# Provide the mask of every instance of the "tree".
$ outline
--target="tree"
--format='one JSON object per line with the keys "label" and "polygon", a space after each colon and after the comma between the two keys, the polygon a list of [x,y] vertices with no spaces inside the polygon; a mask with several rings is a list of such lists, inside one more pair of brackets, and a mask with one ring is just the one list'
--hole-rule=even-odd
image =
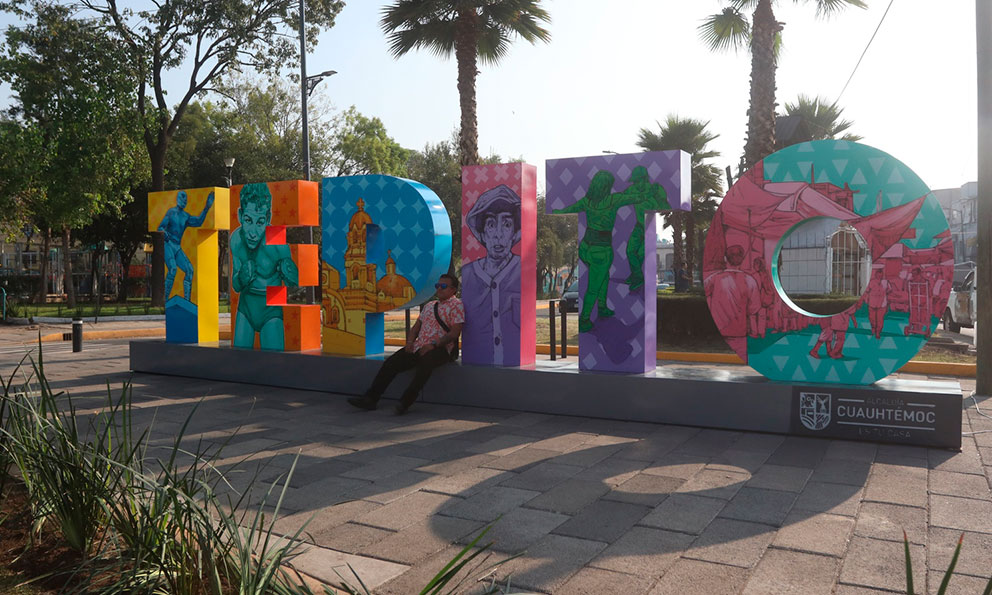
{"label": "tree", "polygon": [[567,269],[568,273],[561,286],[559,295],[570,285],[576,274],[578,261],[578,217],[554,215],[546,213],[546,198],[543,194],[537,197],[537,243],[536,265],[538,278],[537,286],[540,293],[547,284],[549,296],[554,296],[557,289],[556,281],[559,271]]}
{"label": "tree", "polygon": [[131,193],[131,200],[117,211],[104,213],[98,216],[88,225],[80,230],[77,236],[84,244],[98,244],[105,241],[109,241],[118,255],[122,269],[122,274],[118,288],[118,301],[123,303],[127,301],[131,283],[130,274],[130,265],[138,249],[148,241],[150,235],[147,228],[148,213],[147,208],[147,187],[138,186]]}
{"label": "tree", "polygon": [[338,176],[376,174],[385,174],[399,176],[407,176],[407,162],[413,152],[403,148],[389,136],[382,121],[378,117],[369,118],[358,112],[354,105],[335,118],[332,140],[333,146],[329,174]]}
{"label": "tree", "polygon": [[[233,176],[237,181],[250,182],[296,179],[302,170],[301,140],[301,108],[298,92],[287,79],[260,80],[241,77],[232,77],[218,85],[221,99],[204,103],[192,102],[170,145],[167,161],[170,165],[166,172],[167,188],[203,187],[222,184],[228,174],[223,160],[228,157],[236,158]],[[325,104],[319,100],[311,102],[310,115],[311,157],[314,171],[323,173],[332,170],[332,130]]]}
{"label": "tree", "polygon": [[800,93],[795,103],[785,103],[785,116],[792,116],[800,118],[804,123],[811,136],[810,140],[836,139],[850,141],[859,141],[864,137],[844,132],[853,126],[853,121],[840,119],[844,110],[836,102],[828,103],[825,99],[818,96],[813,98]]}
{"label": "tree", "polygon": [[[775,150],[775,101],[777,56],[784,24],[776,20],[773,10],[776,0],[723,0],[727,5],[722,12],[708,17],[699,28],[700,35],[712,50],[718,51],[732,49],[736,51],[748,45],[751,53],[751,72],[747,135],[742,162],[742,169],[748,169]],[[867,4],[862,0],[795,0],[799,3],[816,5],[816,17],[827,17],[849,6],[865,8]],[[753,9],[749,19],[745,11]]]}
{"label": "tree", "polygon": [[696,235],[700,223],[707,222],[715,210],[714,198],[722,193],[721,173],[718,167],[703,161],[717,157],[721,154],[706,147],[719,136],[706,130],[710,122],[688,118],[682,118],[677,115],[668,115],[664,123],[658,122],[658,132],[645,128],[640,129],[637,145],[647,151],[682,150],[691,155],[692,210],[688,212],[674,211],[665,216],[666,222],[673,227],[673,265],[678,270],[684,270],[691,280],[695,267]]}
{"label": "tree", "polygon": [[512,38],[519,37],[531,43],[550,41],[550,32],[540,24],[550,22],[550,17],[539,0],[397,0],[383,9],[380,24],[387,36],[391,53],[397,58],[415,49],[427,49],[438,56],[447,57],[454,53],[458,71],[457,85],[461,111],[459,142],[461,165],[474,165],[479,163],[475,84],[478,71],[477,63],[496,65],[508,52]]}
{"label": "tree", "polygon": [[[151,191],[165,190],[166,162],[169,146],[191,102],[206,91],[210,91],[226,75],[243,68],[272,71],[299,59],[297,0],[229,0],[210,2],[195,0],[160,0],[149,3],[146,11],[119,7],[117,0],[80,0],[82,6],[108,19],[108,31],[125,52],[125,63],[138,73],[136,109],[141,121],[143,139],[151,164]],[[310,0],[307,5],[308,26],[305,34],[308,47],[314,48],[320,30],[332,27],[336,16],[344,6],[343,0]],[[162,234],[155,232],[154,237],[152,301],[154,305],[164,305],[164,268]],[[187,87],[176,94],[179,100],[171,104],[163,84],[163,72],[184,67],[189,71]]]}
{"label": "tree", "polygon": [[[71,252],[73,230],[89,223],[95,215],[118,207],[126,201],[126,192],[135,176],[139,154],[131,132],[134,128],[133,110],[135,102],[133,73],[121,65],[122,57],[116,45],[103,36],[101,22],[74,18],[69,8],[34,1],[30,6],[34,22],[21,27],[8,27],[4,55],[0,60],[0,79],[10,83],[15,100],[8,115],[23,127],[15,139],[25,143],[19,153],[32,155],[28,175],[21,182],[26,209],[34,223],[44,233],[46,254],[52,229],[62,235],[66,295],[70,307],[75,307]],[[44,296],[46,272],[43,267],[39,293]]]}

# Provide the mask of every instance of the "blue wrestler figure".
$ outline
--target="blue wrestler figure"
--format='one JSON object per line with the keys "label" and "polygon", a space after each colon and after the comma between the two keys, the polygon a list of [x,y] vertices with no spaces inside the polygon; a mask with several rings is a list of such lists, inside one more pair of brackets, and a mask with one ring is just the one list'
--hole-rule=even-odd
{"label": "blue wrestler figure", "polygon": [[187,301],[191,301],[192,280],[194,272],[191,262],[181,249],[181,241],[187,227],[200,227],[203,223],[209,210],[214,202],[214,192],[208,195],[205,206],[199,216],[193,217],[185,211],[188,199],[187,192],[179,191],[176,198],[177,206],[171,208],[167,211],[157,229],[164,233],[164,254],[167,271],[165,287],[165,295],[167,299],[171,294],[177,267],[184,272],[184,296]]}

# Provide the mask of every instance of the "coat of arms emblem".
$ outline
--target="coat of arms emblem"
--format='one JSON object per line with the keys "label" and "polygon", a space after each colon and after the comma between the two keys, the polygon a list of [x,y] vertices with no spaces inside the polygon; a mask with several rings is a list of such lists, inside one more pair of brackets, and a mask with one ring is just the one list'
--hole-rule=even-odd
{"label": "coat of arms emblem", "polygon": [[827,393],[800,392],[800,404],[799,411],[800,419],[803,425],[810,430],[817,431],[822,430],[827,427],[831,419],[831,395]]}

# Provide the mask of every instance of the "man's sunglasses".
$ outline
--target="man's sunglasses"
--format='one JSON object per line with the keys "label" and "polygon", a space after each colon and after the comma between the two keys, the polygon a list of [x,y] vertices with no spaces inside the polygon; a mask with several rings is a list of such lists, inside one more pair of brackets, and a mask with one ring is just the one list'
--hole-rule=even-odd
{"label": "man's sunglasses", "polygon": [[434,289],[447,289],[450,285],[446,283],[435,283],[434,287],[436,288]]}

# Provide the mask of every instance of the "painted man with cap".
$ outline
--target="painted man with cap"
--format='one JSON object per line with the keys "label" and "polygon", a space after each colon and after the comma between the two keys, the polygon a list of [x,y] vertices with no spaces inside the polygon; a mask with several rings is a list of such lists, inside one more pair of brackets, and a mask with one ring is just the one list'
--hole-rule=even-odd
{"label": "painted man with cap", "polygon": [[501,185],[482,193],[466,216],[466,224],[473,235],[486,249],[486,255],[465,265],[462,270],[463,297],[466,313],[462,354],[465,363],[519,366],[521,274],[521,258],[511,250],[520,241],[521,231],[520,211],[521,198],[506,185]]}

